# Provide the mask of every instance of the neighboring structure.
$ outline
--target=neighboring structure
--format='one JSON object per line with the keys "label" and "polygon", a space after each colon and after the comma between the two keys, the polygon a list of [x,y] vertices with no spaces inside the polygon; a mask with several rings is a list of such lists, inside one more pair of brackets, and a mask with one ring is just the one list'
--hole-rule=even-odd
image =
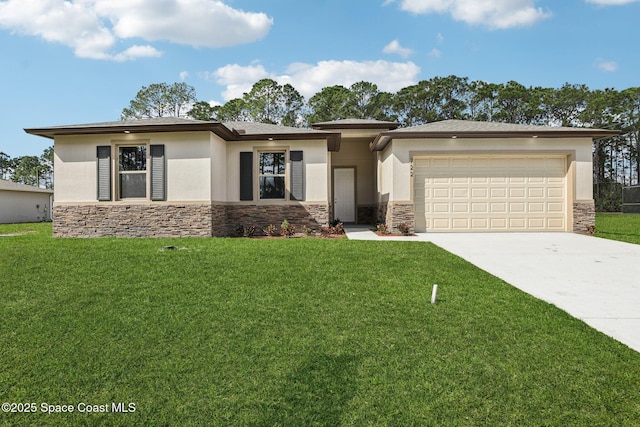
{"label": "neighboring structure", "polygon": [[594,222],[591,149],[593,139],[616,134],[605,130],[532,126],[451,120],[398,130],[398,123],[367,120],[342,120],[315,124],[311,130],[245,122],[222,123],[170,118],[155,119],[26,129],[28,133],[54,139],[56,188],[54,210],[54,235],[59,236],[221,236],[233,234],[239,225],[258,225],[258,229],[287,220],[294,225],[318,228],[334,219],[367,225],[382,220],[392,229],[405,222],[414,231],[567,231],[586,232]]}
{"label": "neighboring structure", "polygon": [[629,213],[640,214],[640,185],[634,186],[624,187],[622,191],[622,213]]}
{"label": "neighboring structure", "polygon": [[15,223],[51,221],[51,204],[53,191],[32,186],[4,180],[0,180],[0,223]]}

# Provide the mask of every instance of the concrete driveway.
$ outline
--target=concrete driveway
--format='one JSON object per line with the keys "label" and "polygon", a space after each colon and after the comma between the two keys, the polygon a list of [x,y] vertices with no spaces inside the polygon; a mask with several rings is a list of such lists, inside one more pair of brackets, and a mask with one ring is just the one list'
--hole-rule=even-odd
{"label": "concrete driveway", "polygon": [[[429,241],[487,271],[535,297],[553,304],[598,330],[640,352],[640,246],[621,242],[570,233],[422,233],[415,237],[389,238],[384,239],[422,241]],[[381,239],[373,233],[364,229],[347,230],[349,238],[375,240]]]}

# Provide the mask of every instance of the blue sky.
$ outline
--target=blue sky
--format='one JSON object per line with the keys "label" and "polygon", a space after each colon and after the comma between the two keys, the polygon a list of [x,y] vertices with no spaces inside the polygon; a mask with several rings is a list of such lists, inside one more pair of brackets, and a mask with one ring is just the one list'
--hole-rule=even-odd
{"label": "blue sky", "polygon": [[595,90],[610,87],[618,89],[639,86],[640,50],[637,34],[640,1],[634,0],[163,0],[0,0],[0,150],[12,157],[41,154],[51,141],[25,134],[22,128],[119,120],[120,113],[143,85],[183,81],[195,87],[199,100],[221,103],[240,96],[258,80],[266,77],[291,84],[307,98],[326,86],[341,84],[347,86],[362,80],[376,83],[381,90],[392,91],[435,76],[453,75],[498,83],[514,80],[528,86],[559,87],[566,82],[584,84]]}

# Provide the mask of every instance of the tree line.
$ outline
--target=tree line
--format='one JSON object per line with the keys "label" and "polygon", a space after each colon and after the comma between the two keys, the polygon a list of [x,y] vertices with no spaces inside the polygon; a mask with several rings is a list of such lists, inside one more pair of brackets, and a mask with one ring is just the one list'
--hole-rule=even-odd
{"label": "tree line", "polygon": [[349,118],[395,121],[406,127],[442,120],[457,119],[554,126],[602,128],[621,131],[618,136],[597,140],[593,148],[594,171],[594,191],[598,210],[615,211],[620,209],[622,186],[640,184],[640,88],[592,90],[585,85],[565,83],[561,88],[527,87],[515,81],[504,83],[491,83],[455,76],[447,76],[424,80],[393,93],[381,91],[374,83],[361,81],[348,87],[336,85],[323,88],[307,100],[290,84],[280,84],[271,79],[263,79],[255,83],[250,91],[219,106],[197,100],[194,88],[184,83],[158,84],[143,87],[136,97],[122,113],[122,120],[127,119],[185,115],[198,120],[235,121],[250,121],[297,127],[308,127],[314,123]]}
{"label": "tree line", "polygon": [[0,179],[7,180],[15,182],[34,186],[42,188],[53,189],[54,184],[53,175],[53,164],[54,148],[51,146],[44,150],[40,156],[21,156],[12,158],[4,152],[0,152]]}

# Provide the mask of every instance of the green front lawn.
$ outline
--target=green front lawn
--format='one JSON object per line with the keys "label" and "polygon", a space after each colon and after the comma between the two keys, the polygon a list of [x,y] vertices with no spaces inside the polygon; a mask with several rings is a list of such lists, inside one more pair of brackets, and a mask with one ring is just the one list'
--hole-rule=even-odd
{"label": "green front lawn", "polygon": [[596,229],[595,236],[604,238],[623,241],[636,244],[640,244],[640,214],[601,213],[596,213]]}
{"label": "green front lawn", "polygon": [[[369,242],[327,239],[52,239],[47,223],[0,227],[0,233],[32,230],[37,232],[0,238],[0,401],[38,404],[38,414],[0,413],[0,423],[7,425],[227,425],[235,426],[386,425],[537,425],[638,425],[640,418],[640,355],[557,309],[531,297],[433,245],[410,242]],[[135,413],[42,414],[40,404],[83,404],[135,403]],[[430,305],[432,284],[439,284],[439,304]],[[158,251],[166,245],[181,246],[184,250]]]}

